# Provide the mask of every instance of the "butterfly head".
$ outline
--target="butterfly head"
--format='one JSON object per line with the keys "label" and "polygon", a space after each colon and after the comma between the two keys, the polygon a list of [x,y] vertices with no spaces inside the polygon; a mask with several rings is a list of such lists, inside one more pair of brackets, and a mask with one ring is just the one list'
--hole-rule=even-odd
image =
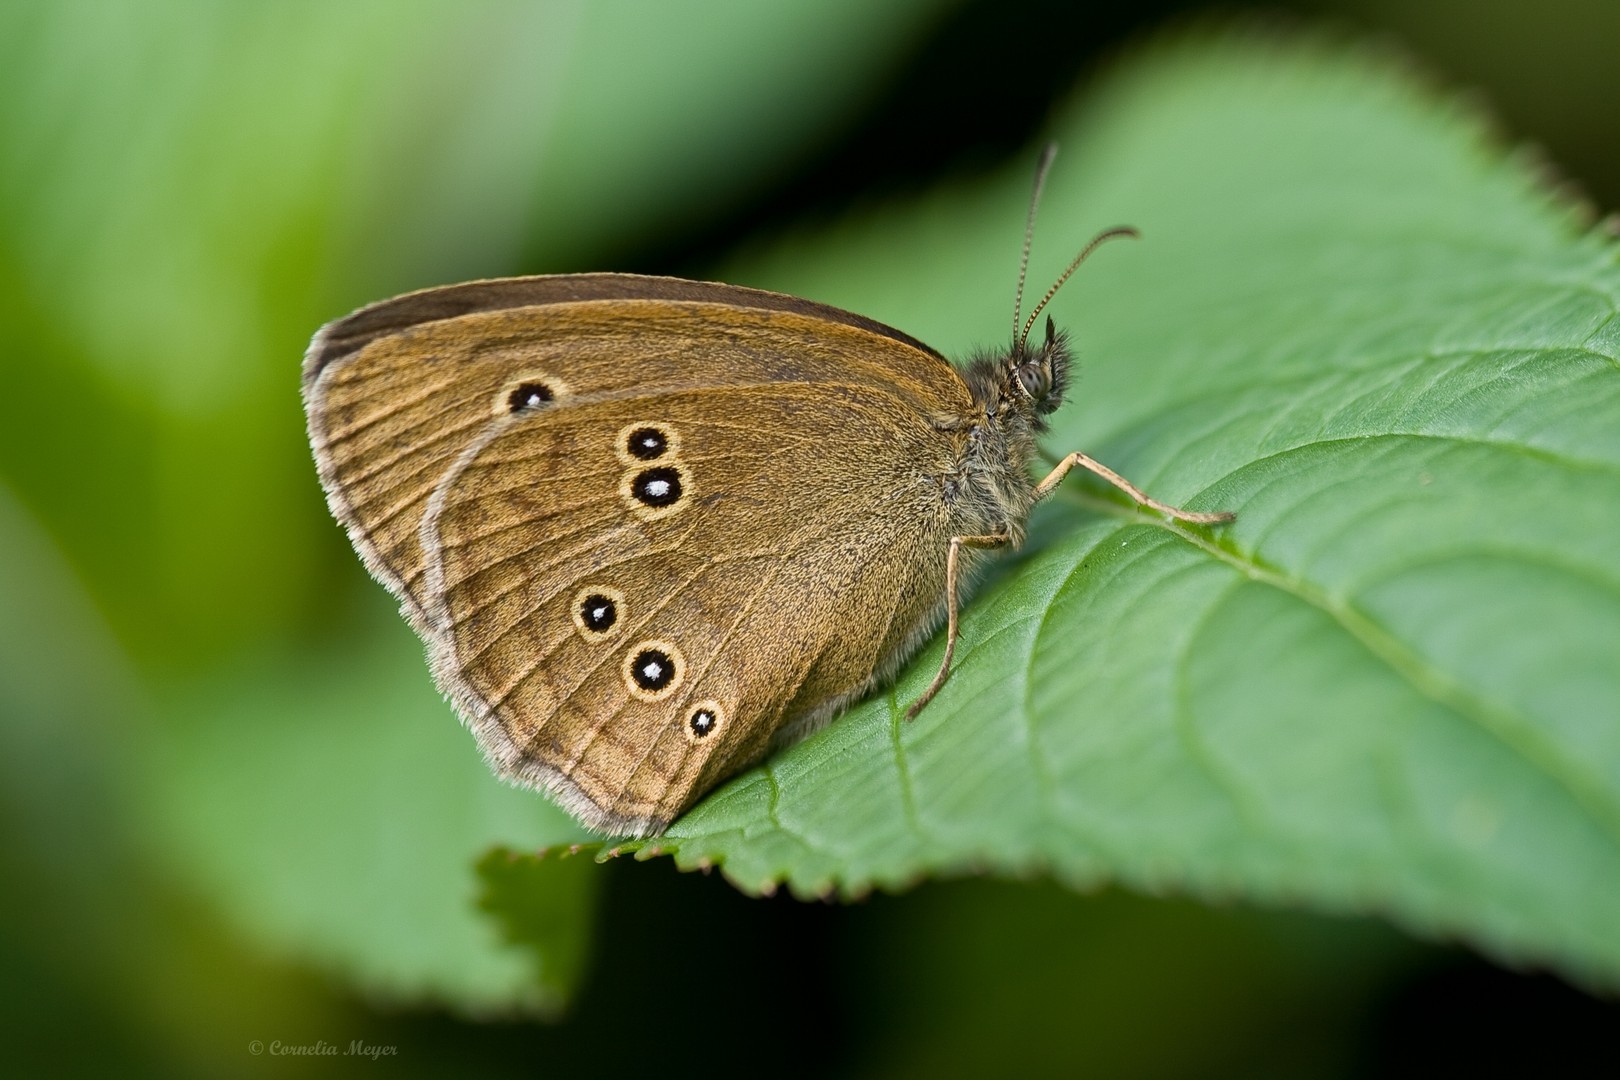
{"label": "butterfly head", "polygon": [[[981,354],[968,364],[963,374],[980,412],[973,422],[982,437],[1006,446],[1008,440],[1027,446],[1033,454],[1033,438],[1046,430],[1046,416],[1061,406],[1069,379],[1070,349],[1067,337],[1048,318],[1044,338],[1017,340],[1004,352]],[[1013,454],[1020,459],[1028,454]]]}
{"label": "butterfly head", "polygon": [[1004,399],[1038,416],[1047,414],[1057,409],[1062,402],[1068,379],[1069,351],[1067,335],[1058,333],[1052,320],[1048,316],[1044,343],[1032,348],[1025,342],[1017,342],[1009,356]]}

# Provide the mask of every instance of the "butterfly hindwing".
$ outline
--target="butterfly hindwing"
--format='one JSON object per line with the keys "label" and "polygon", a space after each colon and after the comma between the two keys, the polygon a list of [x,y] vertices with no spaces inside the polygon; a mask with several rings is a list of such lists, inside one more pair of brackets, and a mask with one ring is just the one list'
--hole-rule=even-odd
{"label": "butterfly hindwing", "polygon": [[916,525],[930,504],[928,465],[903,451],[929,445],[927,425],[892,395],[835,384],[773,382],[587,399],[493,421],[444,478],[430,501],[422,528],[436,673],[501,771],[555,791],[585,820],[621,833],[658,830],[712,783],[763,754],[781,726],[866,688],[874,662],[938,606],[939,587],[905,588],[911,575],[937,565],[944,548]]}

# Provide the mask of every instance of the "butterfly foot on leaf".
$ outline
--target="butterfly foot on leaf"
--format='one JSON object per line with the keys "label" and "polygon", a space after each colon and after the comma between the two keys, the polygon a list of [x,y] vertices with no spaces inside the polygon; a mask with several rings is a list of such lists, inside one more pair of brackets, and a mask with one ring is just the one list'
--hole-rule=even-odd
{"label": "butterfly foot on leaf", "polygon": [[947,636],[945,652],[939,669],[930,685],[908,709],[905,715],[907,721],[913,720],[941,689],[949,676],[958,632],[958,586],[960,551],[963,546],[986,548],[1000,547],[1013,542],[1012,534],[1006,532],[992,534],[955,536],[950,539],[946,569]]}
{"label": "butterfly foot on leaf", "polygon": [[1212,512],[1190,511],[1160,501],[1149,496],[1145,492],[1113,470],[1080,451],[1067,454],[1034,489],[1033,496],[1038,503],[1056,488],[1073,468],[1080,467],[1100,477],[1127,495],[1139,505],[1162,513],[1175,520],[1193,524],[1211,525],[1228,523],[1235,520],[1236,515],[1226,511]]}

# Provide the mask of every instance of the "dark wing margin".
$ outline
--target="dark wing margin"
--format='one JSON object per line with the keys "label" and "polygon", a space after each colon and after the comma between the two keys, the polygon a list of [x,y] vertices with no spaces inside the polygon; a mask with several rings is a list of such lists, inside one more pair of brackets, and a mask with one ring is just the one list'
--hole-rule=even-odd
{"label": "dark wing margin", "polygon": [[839,323],[886,337],[948,362],[938,352],[909,335],[874,320],[838,308],[781,293],[725,284],[656,276],[600,273],[571,275],[549,275],[495,279],[427,289],[371,304],[322,328],[307,351],[303,371],[303,384],[311,385],[327,365],[361,349],[374,340],[418,325],[484,312],[571,302],[646,299],[724,304],[756,309],[791,312]]}

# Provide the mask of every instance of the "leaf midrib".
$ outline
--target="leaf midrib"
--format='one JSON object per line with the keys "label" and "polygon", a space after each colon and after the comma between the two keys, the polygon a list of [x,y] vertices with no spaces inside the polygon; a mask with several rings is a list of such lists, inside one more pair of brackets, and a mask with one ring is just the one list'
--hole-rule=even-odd
{"label": "leaf midrib", "polygon": [[1237,553],[1182,525],[1115,506],[1112,512],[1140,524],[1151,524],[1172,533],[1257,583],[1270,586],[1328,616],[1421,696],[1464,718],[1569,797],[1573,804],[1620,850],[1620,809],[1606,798],[1603,785],[1547,741],[1534,738],[1535,727],[1512,711],[1469,692],[1449,675],[1411,650],[1395,635],[1349,604],[1334,601],[1325,590],[1262,564],[1258,559]]}

